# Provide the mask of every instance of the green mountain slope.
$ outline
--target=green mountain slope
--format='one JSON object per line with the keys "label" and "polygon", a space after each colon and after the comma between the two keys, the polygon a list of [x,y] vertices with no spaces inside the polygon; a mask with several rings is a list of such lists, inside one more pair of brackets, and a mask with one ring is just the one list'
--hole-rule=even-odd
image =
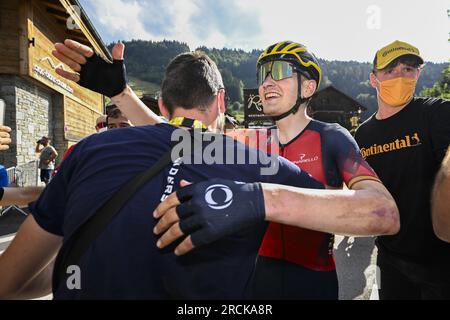
{"label": "green mountain slope", "polygon": [[[187,44],[174,41],[163,41],[159,42],[136,40],[125,42],[126,47],[125,56],[126,64],[131,86],[140,94],[153,94],[157,92],[162,81],[165,68],[174,57],[183,52],[191,51]],[[250,52],[236,49],[211,49],[202,47],[198,49],[207,53],[217,64],[222,74],[229,99],[229,106],[233,113],[241,113],[243,100],[242,88],[256,88],[256,73],[255,68],[257,59],[262,50],[254,50]],[[368,112],[363,115],[365,119],[376,110],[376,92],[370,85],[368,78],[371,71],[371,64],[352,61],[332,61],[320,60],[323,74],[322,88],[331,85],[335,86],[339,90],[352,97],[368,108]],[[450,65],[449,63],[427,63],[420,77],[416,93],[419,94],[425,87],[429,88],[442,79],[442,71]]]}

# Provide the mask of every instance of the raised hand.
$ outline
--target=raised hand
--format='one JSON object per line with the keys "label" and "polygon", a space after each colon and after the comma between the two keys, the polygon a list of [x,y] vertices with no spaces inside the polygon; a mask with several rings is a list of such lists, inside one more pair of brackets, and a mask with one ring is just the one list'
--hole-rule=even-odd
{"label": "raised hand", "polygon": [[70,67],[74,72],[65,71],[61,68],[56,69],[57,74],[69,80],[73,81],[86,88],[110,97],[113,97],[123,92],[127,84],[126,71],[123,59],[125,46],[121,43],[116,44],[112,50],[113,62],[106,60],[97,54],[89,47],[75,41],[67,39],[62,43],[55,43],[55,50],[51,52],[56,58]]}

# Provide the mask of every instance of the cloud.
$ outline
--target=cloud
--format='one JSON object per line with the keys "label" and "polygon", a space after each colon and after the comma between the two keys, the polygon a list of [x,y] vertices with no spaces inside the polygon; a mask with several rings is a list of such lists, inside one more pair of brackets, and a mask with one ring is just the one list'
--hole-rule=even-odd
{"label": "cloud", "polygon": [[134,39],[154,40],[171,39],[188,43],[192,49],[200,46],[217,47],[236,47],[236,42],[245,46],[254,35],[260,32],[259,20],[251,13],[242,11],[238,0],[190,0],[173,0],[169,2],[164,0],[81,0],[82,4],[96,23],[106,41],[110,42],[121,39],[127,40]]}
{"label": "cloud", "polygon": [[90,1],[89,4],[96,14],[91,18],[97,21],[102,26],[103,34],[107,32],[108,38],[117,38],[117,40],[126,38],[145,39],[152,37],[151,33],[147,31],[142,21],[142,16],[144,12],[142,5],[136,1],[112,0],[98,0],[94,1]]}
{"label": "cloud", "polygon": [[[448,61],[450,45],[447,40],[450,20],[447,16],[448,0],[434,0],[424,6],[422,0],[348,0],[344,2],[332,0],[320,0],[311,5],[310,1],[300,0],[125,0],[80,0],[106,42],[135,39],[159,41],[165,39],[185,42],[193,49],[200,46],[223,48],[262,49],[273,43],[284,40],[290,40],[303,43],[320,57],[328,59],[370,61],[376,49],[396,39],[408,41],[420,48],[427,61]],[[367,26],[370,15],[368,8],[372,6],[378,7],[380,15],[380,28],[371,29]]]}
{"label": "cloud", "polygon": [[179,25],[182,24],[183,18],[182,12],[178,12],[181,10],[185,10],[189,15],[189,1],[186,1],[172,0],[170,5],[168,5],[167,0],[137,0],[140,6],[142,11],[140,12],[139,19],[146,31],[154,37],[160,38],[172,35]]}
{"label": "cloud", "polygon": [[[221,0],[210,1],[206,0],[201,1],[197,0],[196,2],[198,10],[191,17],[191,25],[193,25],[193,30],[199,39],[203,39],[212,43],[220,39],[217,43],[223,46],[236,46],[236,42],[244,44],[251,42],[250,40],[261,32],[258,16],[250,11],[243,11],[240,6],[239,1]],[[219,38],[222,34],[222,39]]]}

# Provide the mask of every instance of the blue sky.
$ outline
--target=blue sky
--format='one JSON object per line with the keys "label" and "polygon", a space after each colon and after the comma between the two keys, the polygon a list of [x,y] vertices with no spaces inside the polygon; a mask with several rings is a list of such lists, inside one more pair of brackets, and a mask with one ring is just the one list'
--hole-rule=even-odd
{"label": "blue sky", "polygon": [[106,44],[118,40],[140,39],[157,41],[165,39],[186,42],[192,50],[199,46],[237,48],[248,50],[255,48],[262,49],[273,43],[283,40],[291,40],[305,44],[319,57],[331,60],[346,60],[371,61],[377,49],[397,39],[417,45],[426,61],[443,62],[450,60],[450,45],[448,41],[450,29],[450,18],[446,15],[450,5],[448,0],[304,0],[79,0]]}

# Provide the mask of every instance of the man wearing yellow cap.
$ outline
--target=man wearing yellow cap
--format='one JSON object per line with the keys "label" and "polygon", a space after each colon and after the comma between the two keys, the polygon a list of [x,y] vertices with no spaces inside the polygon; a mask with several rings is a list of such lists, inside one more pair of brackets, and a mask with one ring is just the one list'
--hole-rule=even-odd
{"label": "man wearing yellow cap", "polygon": [[380,299],[450,299],[450,244],[446,243],[435,236],[431,220],[430,197],[434,179],[450,143],[450,101],[440,99],[416,98],[414,94],[421,66],[425,63],[418,49],[408,43],[396,41],[378,51],[375,57],[373,71],[370,76],[371,85],[376,89],[378,98],[378,111],[357,129],[356,138],[364,157],[377,173],[396,201],[400,211],[401,221],[401,230],[397,235],[377,237],[378,265],[381,271]]}

